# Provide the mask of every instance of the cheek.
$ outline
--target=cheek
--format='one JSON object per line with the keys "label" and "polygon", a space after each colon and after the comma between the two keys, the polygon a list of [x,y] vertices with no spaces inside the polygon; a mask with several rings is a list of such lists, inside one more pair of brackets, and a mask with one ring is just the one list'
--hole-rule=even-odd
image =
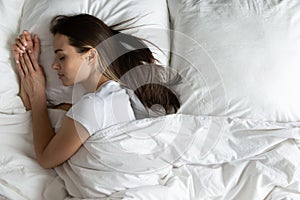
{"label": "cheek", "polygon": [[61,69],[59,71],[64,74],[63,78],[61,80],[63,84],[63,85],[68,86],[73,84],[76,78],[77,71],[75,66],[74,68],[74,62],[73,62],[69,60],[65,60],[65,61],[60,63],[60,65]]}
{"label": "cheek", "polygon": [[69,66],[72,68],[70,76],[71,75],[72,77],[74,82],[80,82],[86,80],[90,74],[90,71],[88,66],[86,66],[87,63],[80,59],[78,60],[73,62],[73,64]]}

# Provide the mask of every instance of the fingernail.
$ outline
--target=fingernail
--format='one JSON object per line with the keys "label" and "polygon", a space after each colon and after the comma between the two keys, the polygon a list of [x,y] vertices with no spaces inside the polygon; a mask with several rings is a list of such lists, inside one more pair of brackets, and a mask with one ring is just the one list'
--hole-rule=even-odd
{"label": "fingernail", "polygon": [[29,53],[31,53],[31,50],[28,50]]}
{"label": "fingernail", "polygon": [[24,47],[21,48],[25,51],[27,49]]}
{"label": "fingernail", "polygon": [[18,64],[20,62],[17,60],[14,61]]}
{"label": "fingernail", "polygon": [[27,46],[27,42],[25,42],[24,45]]}

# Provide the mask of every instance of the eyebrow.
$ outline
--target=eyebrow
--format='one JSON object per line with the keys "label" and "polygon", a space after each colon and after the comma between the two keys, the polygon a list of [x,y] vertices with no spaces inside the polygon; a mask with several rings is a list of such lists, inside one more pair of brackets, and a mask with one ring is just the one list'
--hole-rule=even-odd
{"label": "eyebrow", "polygon": [[64,51],[61,49],[56,49],[54,52],[55,54],[60,51]]}

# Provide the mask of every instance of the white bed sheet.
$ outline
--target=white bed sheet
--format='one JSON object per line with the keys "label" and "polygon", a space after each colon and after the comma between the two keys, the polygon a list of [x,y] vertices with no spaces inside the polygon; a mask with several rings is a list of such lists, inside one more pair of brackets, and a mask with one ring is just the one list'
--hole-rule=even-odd
{"label": "white bed sheet", "polygon": [[47,170],[40,167],[36,160],[33,146],[31,124],[31,115],[29,111],[25,113],[12,115],[0,114],[0,189],[0,194],[5,197],[11,200],[39,200],[43,199],[48,200],[58,199],[63,199],[66,195],[63,183],[54,170]]}

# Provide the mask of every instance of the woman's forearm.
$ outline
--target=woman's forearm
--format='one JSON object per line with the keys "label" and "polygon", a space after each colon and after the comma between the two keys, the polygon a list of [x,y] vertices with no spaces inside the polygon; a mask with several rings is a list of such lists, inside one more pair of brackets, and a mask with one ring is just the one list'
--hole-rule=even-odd
{"label": "woman's forearm", "polygon": [[24,89],[23,85],[21,83],[20,87],[20,91],[19,95],[27,111],[30,110],[31,110],[31,106],[30,101],[28,95]]}
{"label": "woman's forearm", "polygon": [[31,99],[32,115],[32,124],[33,134],[34,146],[38,162],[42,166],[44,165],[45,157],[44,159],[43,153],[49,143],[54,136],[55,133],[53,131],[50,119],[48,113],[46,101],[46,95],[41,95],[33,99]]}

